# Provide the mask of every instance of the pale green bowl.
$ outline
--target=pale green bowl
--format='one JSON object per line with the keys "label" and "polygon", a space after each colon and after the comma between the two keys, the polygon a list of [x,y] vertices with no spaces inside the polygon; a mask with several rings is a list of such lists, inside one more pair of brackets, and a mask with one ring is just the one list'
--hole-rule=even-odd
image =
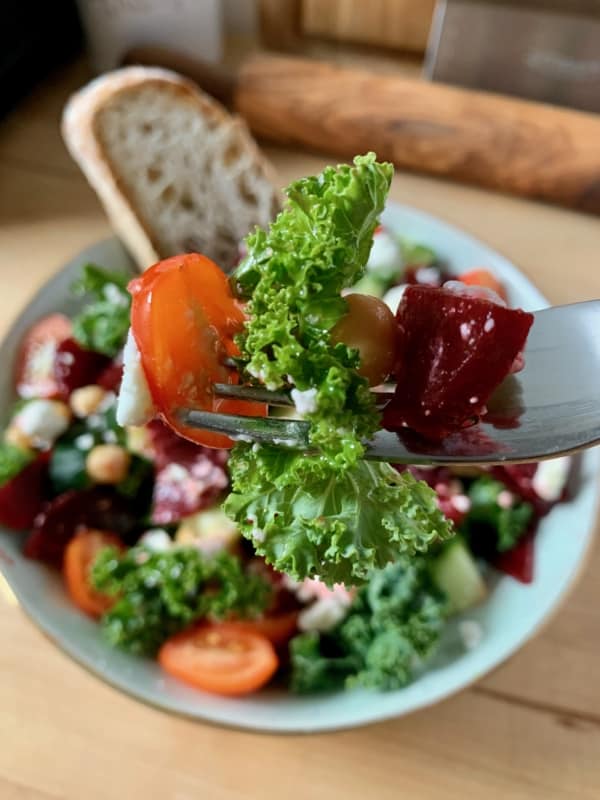
{"label": "pale green bowl", "polygon": [[[25,559],[21,554],[22,536],[0,528],[0,568],[25,611],[62,649],[105,681],[135,697],[169,711],[212,722],[268,732],[308,732],[347,728],[402,715],[432,704],[470,685],[507,658],[527,641],[558,606],[580,570],[593,535],[598,495],[599,452],[595,449],[582,456],[581,484],[575,499],[554,509],[542,523],[536,542],[535,580],[527,587],[506,576],[496,576],[488,601],[467,616],[481,623],[485,634],[479,647],[465,653],[458,635],[456,620],[449,623],[439,654],[428,670],[406,689],[388,693],[360,691],[334,693],[320,696],[297,697],[280,690],[268,690],[244,699],[228,699],[192,690],[163,674],[155,662],[134,657],[109,649],[100,636],[98,626],[72,606],[65,593],[59,576],[36,562]],[[383,216],[384,223],[408,237],[431,246],[458,272],[483,265],[495,272],[508,287],[511,302],[532,311],[548,304],[535,287],[505,258],[463,232],[415,209],[390,203]],[[113,239],[93,246],[77,257],[43,287],[19,317],[0,348],[0,420],[4,421],[14,398],[11,379],[14,354],[21,336],[34,321],[54,310],[72,314],[79,304],[69,297],[68,288],[83,264],[91,260],[109,268],[131,269],[131,262],[118,241]]]}

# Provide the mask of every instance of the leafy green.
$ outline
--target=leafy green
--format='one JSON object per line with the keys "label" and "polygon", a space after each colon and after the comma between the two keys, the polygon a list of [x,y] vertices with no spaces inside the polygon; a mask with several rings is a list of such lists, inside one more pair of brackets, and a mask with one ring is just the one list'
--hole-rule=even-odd
{"label": "leafy green", "polygon": [[92,581],[96,589],[118,599],[115,604],[101,619],[102,632],[111,645],[122,648],[136,654],[152,655],[167,638],[195,621],[205,617],[220,619],[231,613],[243,616],[259,615],[269,600],[270,586],[262,577],[244,571],[240,559],[226,552],[221,552],[209,557],[194,548],[177,547],[165,552],[153,552],[142,546],[137,546],[121,554],[116,548],[106,548],[100,552],[92,569]]}
{"label": "leafy green", "polygon": [[31,452],[6,443],[0,443],[0,487],[7,483],[25,469],[32,460],[34,456]]}
{"label": "leafy green", "polygon": [[358,584],[372,571],[403,554],[424,550],[430,542],[450,535],[449,526],[437,509],[433,491],[408,477],[401,477],[388,465],[364,464],[365,441],[379,428],[380,418],[366,380],[358,374],[358,351],[331,340],[330,331],[347,310],[341,291],[363,277],[377,220],[384,205],[393,172],[390,164],[378,164],[373,153],[354,159],[354,164],[327,168],[320,176],[301,179],[287,188],[288,203],[267,232],[258,229],[247,238],[248,254],[231,279],[239,297],[247,300],[248,320],[238,342],[245,376],[272,389],[312,390],[316,407],[306,415],[310,423],[309,441],[316,451],[314,455],[299,455],[275,446],[253,447],[243,443],[235,444],[229,462],[233,488],[223,507],[268,562],[298,579],[316,574],[327,584],[339,581]]}
{"label": "leafy green", "polygon": [[127,277],[122,274],[106,270],[94,264],[84,265],[82,278],[73,285],[72,290],[77,294],[92,294],[96,299],[86,305],[73,320],[73,336],[82,347],[104,354],[110,357],[115,357],[124,345],[129,325],[130,297],[127,291]]}
{"label": "leafy green", "polygon": [[411,681],[416,671],[433,652],[443,629],[447,613],[447,602],[431,581],[426,559],[402,557],[395,563],[373,573],[368,584],[359,590],[346,618],[328,633],[308,632],[295,637],[290,644],[292,690],[303,693],[358,686],[388,690],[401,688]]}
{"label": "leafy green", "polygon": [[341,291],[357,282],[363,275],[378,217],[383,209],[393,171],[391,164],[378,164],[373,153],[355,158],[353,166],[328,167],[320,176],[304,178],[291,184],[287,189],[288,203],[267,231],[258,229],[247,238],[248,256],[234,273],[233,283],[238,295],[249,300],[247,308],[249,319],[238,342],[247,375],[274,389],[294,386],[299,390],[316,389],[316,411],[308,416],[311,421],[310,441],[338,468],[354,465],[364,451],[361,439],[372,435],[379,426],[379,417],[365,379],[359,376],[356,369],[359,363],[357,351],[331,341],[330,331],[347,310]]}
{"label": "leafy green", "polygon": [[534,512],[532,505],[513,496],[512,504],[505,507],[498,502],[499,495],[507,490],[504,484],[488,476],[483,476],[474,481],[469,488],[468,495],[471,501],[471,508],[463,524],[465,530],[469,536],[479,536],[483,527],[496,536],[495,547],[498,552],[504,552],[513,548],[527,531]]}
{"label": "leafy green", "polygon": [[403,554],[425,551],[429,544],[451,534],[451,527],[437,507],[433,492],[407,472],[400,474],[387,464],[360,461],[353,468],[340,471],[332,470],[326,461],[270,446],[257,448],[246,444],[236,445],[237,456],[229,461],[233,490],[225,500],[224,510],[236,521],[244,535],[253,540],[255,550],[278,569],[296,579],[317,575],[327,584],[338,582],[357,584],[364,581],[373,568],[381,567]]}

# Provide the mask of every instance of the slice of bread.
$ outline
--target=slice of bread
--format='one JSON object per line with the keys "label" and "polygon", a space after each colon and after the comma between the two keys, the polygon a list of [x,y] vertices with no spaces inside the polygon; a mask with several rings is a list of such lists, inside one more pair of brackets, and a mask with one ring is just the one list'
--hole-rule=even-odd
{"label": "slice of bread", "polygon": [[238,258],[238,243],[255,225],[266,226],[280,209],[281,196],[275,188],[274,175],[242,121],[232,116],[217,102],[181,76],[159,68],[129,67],[107,74],[91,82],[70,99],[63,113],[62,130],[68,149],[99,196],[116,231],[142,269],[167,256],[191,251],[202,252],[228,271]]}

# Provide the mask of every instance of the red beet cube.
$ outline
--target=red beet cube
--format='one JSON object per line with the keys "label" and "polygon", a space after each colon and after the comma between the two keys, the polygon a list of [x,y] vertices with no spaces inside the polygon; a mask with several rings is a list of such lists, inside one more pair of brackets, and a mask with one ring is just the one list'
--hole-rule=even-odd
{"label": "red beet cube", "polygon": [[26,556],[60,568],[66,546],[80,527],[93,528],[114,533],[122,537],[127,543],[127,537],[139,522],[139,517],[132,502],[108,487],[97,486],[86,490],[70,490],[50,500],[36,517],[31,534],[25,543],[24,552]]}
{"label": "red beet cube", "polygon": [[43,453],[30,463],[18,474],[4,484],[0,489],[0,524],[16,530],[22,530],[30,528],[43,503],[45,493],[47,477],[48,454]]}
{"label": "red beet cube", "polygon": [[67,399],[73,390],[96,382],[99,377],[110,364],[110,358],[102,354],[82,348],[74,339],[68,338],[61,342],[58,346],[54,362],[54,375],[60,396]]}
{"label": "red beet cube", "polygon": [[394,398],[384,411],[384,423],[388,429],[409,428],[429,438],[439,439],[476,421],[485,410],[485,404],[494,390],[510,372],[516,358],[523,349],[534,318],[532,314],[507,308],[488,299],[447,289],[422,286],[408,286],[397,311],[398,331],[398,364],[396,372],[397,388]]}

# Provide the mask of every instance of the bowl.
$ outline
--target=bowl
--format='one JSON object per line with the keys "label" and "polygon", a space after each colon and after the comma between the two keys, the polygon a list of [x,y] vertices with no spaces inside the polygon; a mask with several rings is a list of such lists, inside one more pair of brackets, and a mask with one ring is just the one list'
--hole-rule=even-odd
{"label": "bowl", "polygon": [[[483,626],[483,639],[477,647],[465,652],[458,632],[459,617],[450,621],[435,659],[412,684],[401,690],[386,693],[362,690],[301,697],[273,688],[243,699],[224,698],[194,690],[165,675],[154,661],[141,659],[107,647],[96,624],[77,610],[67,598],[59,575],[42,565],[22,557],[22,535],[0,528],[0,569],[26,613],[60,648],[103,680],[131,696],[171,712],[206,721],[266,732],[313,732],[354,727],[413,712],[448,697],[476,681],[509,657],[534,635],[562,601],[585,560],[593,534],[597,505],[600,452],[592,449],[581,456],[580,486],[572,501],[558,506],[542,522],[536,540],[535,578],[528,586],[506,576],[494,575],[490,596],[483,605],[465,615]],[[389,204],[381,221],[406,237],[431,246],[457,272],[480,266],[490,267],[507,286],[511,303],[532,311],[548,305],[543,296],[517,268],[492,249],[454,227],[408,206]],[[116,238],[91,246],[67,265],[38,292],[16,321],[0,348],[2,371],[0,378],[0,419],[6,421],[14,397],[11,378],[16,349],[23,334],[35,320],[56,310],[71,315],[77,311],[80,302],[69,295],[69,286],[78,275],[83,264],[92,261],[112,269],[133,270],[132,262]]]}

